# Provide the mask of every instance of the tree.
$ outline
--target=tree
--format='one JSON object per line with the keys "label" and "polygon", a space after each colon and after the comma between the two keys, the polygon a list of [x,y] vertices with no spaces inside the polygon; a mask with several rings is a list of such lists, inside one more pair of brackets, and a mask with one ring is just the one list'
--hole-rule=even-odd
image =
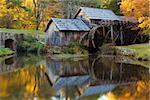
{"label": "tree", "polygon": [[[38,30],[40,29],[38,28],[44,29],[42,28],[46,27],[47,23],[50,19],[50,18],[54,16],[54,17],[58,17],[62,16],[62,15],[59,9],[61,9],[61,6],[59,2],[54,0],[32,0],[32,3],[30,0],[30,4],[26,3],[27,5],[25,6],[28,6],[31,10],[31,14],[34,18],[33,22],[35,26],[35,29]],[[55,15],[57,14],[58,16]]]}
{"label": "tree", "polygon": [[98,0],[96,1],[100,4],[100,8],[110,9],[115,13],[119,15],[120,15],[120,13],[119,4],[120,0]]}
{"label": "tree", "polygon": [[62,10],[62,4],[55,0],[0,0],[0,27],[3,28],[7,28],[24,29],[28,29],[44,30],[44,29],[46,26],[51,17],[63,17]]}
{"label": "tree", "polygon": [[79,7],[98,7],[97,2],[96,0],[60,0],[63,2],[61,2],[63,5],[64,17],[67,18],[73,18],[76,12]]}
{"label": "tree", "polygon": [[0,27],[2,27],[11,28],[12,26],[12,20],[10,20],[14,17],[10,15],[12,14],[10,13],[8,13],[12,11],[12,9],[11,8],[7,6],[7,4],[6,0],[1,0],[0,3],[0,10],[1,8],[0,13]]}
{"label": "tree", "polygon": [[33,0],[33,6],[34,4],[33,9],[33,13],[35,18],[36,26],[36,30],[39,30],[39,26],[42,20],[43,16],[44,7],[46,7],[47,2],[44,0],[43,1],[37,0]]}
{"label": "tree", "polygon": [[24,23],[27,17],[28,13],[27,11],[30,9],[28,9],[24,6],[23,5],[23,0],[9,0],[5,1],[7,0],[3,0],[1,1],[0,2],[0,10],[1,8],[0,13],[0,27],[9,28],[14,28],[23,29],[26,25],[26,23]]}
{"label": "tree", "polygon": [[150,1],[148,0],[122,0],[121,3],[120,7],[122,12],[125,16],[132,16],[138,19],[139,23],[140,23],[139,26],[140,28],[144,30],[144,33],[149,33],[150,35],[150,32],[146,31],[149,30],[150,30],[150,24],[149,9],[149,3]]}

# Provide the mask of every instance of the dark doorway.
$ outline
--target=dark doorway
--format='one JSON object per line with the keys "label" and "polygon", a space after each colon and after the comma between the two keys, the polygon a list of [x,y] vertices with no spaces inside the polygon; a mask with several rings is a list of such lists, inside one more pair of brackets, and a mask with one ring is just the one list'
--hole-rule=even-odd
{"label": "dark doorway", "polygon": [[8,40],[5,40],[5,48],[10,48],[11,50],[15,50],[14,44],[14,40],[10,39],[6,39]]}

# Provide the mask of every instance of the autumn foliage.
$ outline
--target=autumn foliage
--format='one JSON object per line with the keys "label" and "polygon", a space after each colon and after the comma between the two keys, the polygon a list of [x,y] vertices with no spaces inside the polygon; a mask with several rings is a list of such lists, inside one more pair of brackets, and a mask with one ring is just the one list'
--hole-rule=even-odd
{"label": "autumn foliage", "polygon": [[[55,0],[50,0],[52,1],[46,0],[0,0],[0,28],[9,28],[18,29],[35,30],[37,25],[38,25],[38,30],[44,30],[45,26],[46,28],[47,23],[50,19],[52,17],[62,17],[61,12],[61,6],[59,2],[55,2]],[[35,1],[35,4],[32,2]],[[38,24],[37,22],[38,19]],[[36,7],[35,5],[36,3]],[[59,14],[56,14],[57,13]]]}
{"label": "autumn foliage", "polygon": [[146,30],[150,28],[150,23],[149,10],[149,6],[150,0],[122,0],[121,3],[120,8],[122,12],[125,16],[133,16],[137,18],[138,18],[139,24],[140,22],[139,27],[142,28],[144,30]]}

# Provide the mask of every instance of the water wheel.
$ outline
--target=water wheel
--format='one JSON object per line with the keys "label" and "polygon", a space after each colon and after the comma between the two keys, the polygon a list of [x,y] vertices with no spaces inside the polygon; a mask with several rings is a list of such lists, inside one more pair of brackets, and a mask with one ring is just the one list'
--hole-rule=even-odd
{"label": "water wheel", "polygon": [[91,52],[92,50],[94,53],[96,49],[96,52],[103,43],[103,27],[101,26],[97,26],[99,25],[95,26],[90,30],[91,31],[85,34],[81,37],[80,42],[81,43],[84,41],[88,42],[85,44],[87,44],[87,48],[88,46]]}

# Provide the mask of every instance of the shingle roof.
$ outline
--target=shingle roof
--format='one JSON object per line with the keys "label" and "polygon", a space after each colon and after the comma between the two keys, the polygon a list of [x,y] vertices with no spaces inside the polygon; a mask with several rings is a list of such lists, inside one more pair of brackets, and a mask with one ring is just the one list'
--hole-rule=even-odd
{"label": "shingle roof", "polygon": [[104,93],[112,90],[118,85],[116,84],[109,84],[107,85],[103,85],[91,86],[87,88],[81,96],[81,97],[84,96],[88,96],[98,94]]}
{"label": "shingle roof", "polygon": [[56,24],[57,28],[61,31],[89,31],[90,29],[82,20],[78,19],[66,19],[52,18],[52,21]]}
{"label": "shingle roof", "polygon": [[138,19],[133,17],[123,16],[117,16],[119,17],[121,21],[131,22],[135,23],[138,22]]}
{"label": "shingle roof", "polygon": [[81,85],[88,80],[89,80],[90,76],[88,75],[84,75],[80,76],[76,76],[64,77],[60,77],[53,86],[53,89],[54,87],[56,91],[63,87],[68,86],[77,86]]}
{"label": "shingle roof", "polygon": [[82,10],[90,19],[96,19],[109,20],[120,20],[116,14],[115,16],[115,13],[111,10],[105,9],[91,8],[86,7],[82,7],[81,6],[80,11]]}

